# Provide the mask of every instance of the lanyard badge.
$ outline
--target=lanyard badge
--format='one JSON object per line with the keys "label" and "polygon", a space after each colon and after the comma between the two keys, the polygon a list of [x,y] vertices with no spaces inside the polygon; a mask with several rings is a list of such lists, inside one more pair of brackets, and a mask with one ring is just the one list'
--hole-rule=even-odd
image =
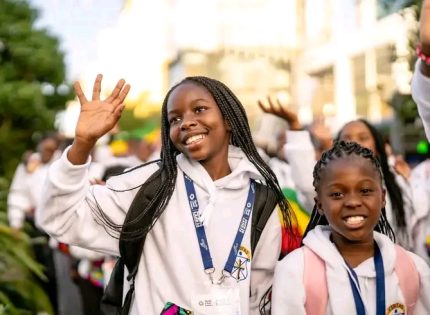
{"label": "lanyard badge", "polygon": [[[184,179],[190,208],[192,215],[197,237],[202,260],[205,273],[210,277],[212,284],[214,284],[213,275],[215,271],[204,226],[199,217],[199,207],[193,182],[191,178],[189,178],[184,172]],[[255,199],[256,183],[252,178],[250,181],[250,187],[246,203],[244,208],[242,217],[231,249],[226,263],[220,277],[216,283],[217,284],[222,284],[225,278],[230,276],[233,270],[235,261],[241,244],[251,215]]]}
{"label": "lanyard badge", "polygon": [[[385,279],[383,262],[382,255],[380,251],[379,247],[375,241],[374,243],[375,251],[374,258],[374,262],[376,273],[376,315],[385,315]],[[353,294],[356,310],[357,315],[366,315],[364,304],[360,294],[360,288],[357,275],[353,269],[348,266],[349,270],[348,274]]]}

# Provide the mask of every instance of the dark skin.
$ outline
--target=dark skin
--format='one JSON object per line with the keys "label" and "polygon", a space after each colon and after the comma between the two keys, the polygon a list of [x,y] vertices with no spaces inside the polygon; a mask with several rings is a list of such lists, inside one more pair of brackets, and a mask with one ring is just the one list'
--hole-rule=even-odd
{"label": "dark skin", "polygon": [[[226,121],[213,97],[207,89],[194,83],[187,82],[178,86],[170,95],[167,105],[167,112],[170,129],[169,131],[170,139],[176,148],[191,159],[199,161],[214,181],[231,173],[228,161],[228,149],[230,138],[231,129]],[[190,141],[194,137],[200,137],[194,141]]]}
{"label": "dark skin", "polygon": [[[426,56],[430,56],[430,0],[424,0],[422,6],[421,11],[420,24],[419,33],[420,37],[420,41],[422,48],[423,52]],[[420,69],[425,76],[430,77],[430,65],[422,63]]]}
{"label": "dark skin", "polygon": [[378,171],[369,160],[358,156],[348,156],[332,161],[322,170],[320,183],[317,192],[316,203],[319,213],[324,215],[330,224],[332,233],[331,237],[333,242],[347,263],[354,268],[367,259],[374,256],[374,246],[373,231],[378,221],[385,203],[385,192],[382,186],[382,181]]}
{"label": "dark skin", "polygon": [[288,106],[283,105],[277,98],[275,103],[268,95],[267,100],[268,105],[265,105],[260,99],[258,102],[259,107],[261,108],[263,112],[275,115],[285,120],[289,125],[289,130],[301,130],[302,126],[299,120],[298,116],[296,112],[289,109],[288,110]]}
{"label": "dark skin", "polygon": [[96,78],[93,88],[92,98],[88,101],[83,93],[79,82],[74,83],[74,88],[80,103],[81,107],[80,113],[76,128],[74,141],[68,153],[68,160],[75,165],[85,164],[86,163],[97,140],[114,128],[119,119],[124,108],[124,101],[130,89],[130,85],[126,85],[123,79],[119,80],[116,86],[108,98],[104,100],[100,100],[101,84],[103,75],[99,74]]}

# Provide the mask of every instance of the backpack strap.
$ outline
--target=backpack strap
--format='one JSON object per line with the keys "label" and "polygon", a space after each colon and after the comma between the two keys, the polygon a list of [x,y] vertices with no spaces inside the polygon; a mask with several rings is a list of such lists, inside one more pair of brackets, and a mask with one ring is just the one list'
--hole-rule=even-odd
{"label": "backpack strap", "polygon": [[325,315],[328,301],[328,292],[325,262],[314,252],[306,246],[303,246],[304,264],[304,269],[303,280],[305,291],[305,309],[307,315]]}
{"label": "backpack strap", "polygon": [[418,271],[414,262],[405,249],[398,245],[395,245],[396,253],[395,271],[399,280],[399,285],[405,299],[407,314],[413,314],[415,305],[418,299],[420,288],[420,277]]}
{"label": "backpack strap", "polygon": [[[310,249],[303,245],[304,261],[304,283],[306,298],[305,307],[307,315],[321,315],[325,314],[328,300],[328,290],[326,276],[325,264],[323,260]],[[415,263],[405,250],[400,245],[395,245],[396,254],[395,271],[399,280],[399,285],[404,297],[408,314],[413,314],[415,305],[418,299],[420,288],[420,278]],[[307,302],[312,300],[312,304]]]}
{"label": "backpack strap", "polygon": [[278,200],[276,194],[265,185],[260,183],[256,182],[256,195],[252,215],[251,238],[251,253],[254,253],[255,249],[263,231],[266,224],[274,210],[277,204]]}
{"label": "backpack strap", "polygon": [[[142,254],[144,243],[146,238],[146,234],[131,240],[127,238],[125,233],[133,231],[141,226],[150,226],[153,222],[155,211],[146,213],[139,225],[133,224],[134,220],[138,217],[154,197],[158,188],[161,185],[164,175],[159,168],[156,172],[151,175],[138,191],[126,215],[123,225],[127,225],[121,231],[119,242],[119,246],[120,256],[114,269],[102,299],[102,311],[104,315],[127,315],[129,311],[134,293],[134,280],[137,273],[140,259]],[[131,281],[130,288],[127,293],[123,303],[123,295],[124,267],[127,267],[129,274],[126,279]]]}

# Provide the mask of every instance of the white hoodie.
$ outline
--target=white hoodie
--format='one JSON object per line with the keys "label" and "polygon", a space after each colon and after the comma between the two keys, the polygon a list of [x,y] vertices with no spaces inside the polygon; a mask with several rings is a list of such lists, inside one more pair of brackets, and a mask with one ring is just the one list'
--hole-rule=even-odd
{"label": "white hoodie", "polygon": [[[191,161],[181,154],[177,157],[178,173],[175,189],[167,207],[147,237],[135,281],[135,297],[129,314],[160,314],[166,302],[172,302],[186,309],[191,309],[191,296],[193,291],[199,291],[203,283],[208,282],[208,277],[204,272],[195,230],[184,183],[183,172],[187,174],[194,182],[200,209],[205,209],[205,229],[215,269],[215,278],[218,278],[223,268],[234,240],[242,215],[249,188],[250,177],[261,181],[262,177],[238,147],[229,146],[229,162],[232,173],[214,182],[199,162]],[[76,245],[114,255],[119,255],[118,240],[110,236],[105,228],[93,214],[91,207],[97,203],[106,215],[117,224],[122,224],[128,209],[139,188],[158,167],[155,163],[135,169],[109,179],[106,186],[89,186],[87,177],[89,161],[86,165],[72,165],[67,159],[67,149],[61,159],[51,166],[46,186],[42,210],[37,218],[46,231],[61,242]],[[226,278],[228,283],[239,286],[241,314],[259,314],[258,305],[263,295],[271,285],[275,265],[280,254],[281,244],[281,228],[277,212],[274,211],[262,234],[252,260],[245,264],[245,278],[241,281],[237,282],[231,278]],[[244,256],[249,254],[251,228],[249,224],[242,242]],[[210,201],[213,207],[207,207]]]}
{"label": "white hoodie", "polygon": [[[356,314],[355,304],[347,272],[348,268],[343,258],[330,240],[330,228],[326,226],[318,226],[304,238],[304,244],[317,254],[325,263],[329,298],[326,315]],[[284,314],[305,315],[305,306],[306,296],[303,283],[304,263],[303,249],[299,248],[288,255],[281,261],[277,265],[275,272],[272,297],[272,315]],[[389,238],[382,234],[374,232],[374,238],[380,248],[383,260],[385,275],[385,294],[387,314],[392,315],[397,313],[388,311],[389,307],[396,303],[406,304],[398,283],[398,279],[394,269],[395,263],[395,245]],[[358,277],[361,290],[361,295],[368,315],[376,315],[376,274],[372,257],[366,260],[354,269]],[[420,276],[421,285],[419,297],[415,307],[414,315],[430,315],[430,269],[420,257],[412,253],[408,252],[415,263]]]}

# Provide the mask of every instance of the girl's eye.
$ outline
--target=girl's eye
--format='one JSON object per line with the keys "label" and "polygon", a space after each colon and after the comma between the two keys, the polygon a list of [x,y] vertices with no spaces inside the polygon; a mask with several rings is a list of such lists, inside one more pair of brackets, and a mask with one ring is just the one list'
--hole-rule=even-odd
{"label": "girl's eye", "polygon": [[172,117],[169,121],[170,125],[173,125],[179,122],[180,122],[181,118],[178,116],[176,117]]}
{"label": "girl's eye", "polygon": [[362,191],[361,192],[366,195],[371,193],[372,191],[373,193],[373,190],[369,188],[364,188],[360,190]]}
{"label": "girl's eye", "polygon": [[195,112],[198,113],[200,113],[206,110],[207,110],[207,108],[203,106],[199,106],[195,108]]}
{"label": "girl's eye", "polygon": [[328,195],[332,198],[337,199],[339,199],[344,195],[340,192],[333,192]]}

